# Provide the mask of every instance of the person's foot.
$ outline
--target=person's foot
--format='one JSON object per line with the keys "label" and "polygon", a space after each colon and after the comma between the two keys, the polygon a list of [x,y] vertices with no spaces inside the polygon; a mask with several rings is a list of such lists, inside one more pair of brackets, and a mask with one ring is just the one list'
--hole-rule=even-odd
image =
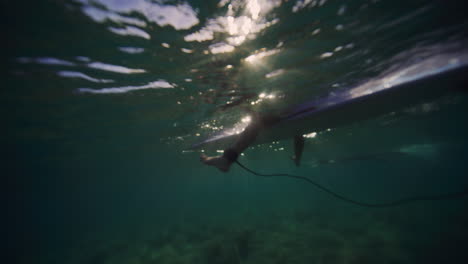
{"label": "person's foot", "polygon": [[209,157],[204,154],[203,153],[200,157],[200,161],[207,165],[213,166],[217,168],[223,172],[227,172],[229,170],[231,163],[231,162],[222,156]]}

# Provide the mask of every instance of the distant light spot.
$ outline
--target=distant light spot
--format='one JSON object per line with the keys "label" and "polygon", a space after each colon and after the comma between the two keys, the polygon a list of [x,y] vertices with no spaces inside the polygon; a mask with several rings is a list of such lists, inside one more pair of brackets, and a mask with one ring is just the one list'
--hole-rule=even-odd
{"label": "distant light spot", "polygon": [[118,49],[123,52],[131,54],[138,54],[144,52],[144,48],[134,47],[119,47]]}
{"label": "distant light spot", "polygon": [[278,49],[274,49],[266,51],[265,49],[260,49],[262,50],[261,52],[257,52],[245,58],[245,62],[246,61],[250,63],[254,63],[257,62],[261,59],[265,57],[273,55],[278,53],[281,51]]}
{"label": "distant light spot", "polygon": [[109,64],[104,63],[100,62],[93,62],[86,65],[90,68],[91,68],[103,70],[113,72],[128,74],[137,73],[143,73],[147,71],[143,69],[133,69],[122,66]]}
{"label": "distant light spot", "polygon": [[345,12],[346,10],[346,5],[341,5],[337,13],[338,16],[342,16]]}
{"label": "distant light spot", "polygon": [[345,46],[346,49],[350,49],[354,48],[354,43],[350,43]]}
{"label": "distant light spot", "polygon": [[162,46],[166,48],[170,48],[170,45],[167,43],[161,43],[161,47]]}
{"label": "distant light spot", "polygon": [[246,123],[250,123],[251,121],[251,116],[246,116],[242,118],[241,121],[241,122]]}
{"label": "distant light spot", "polygon": [[320,58],[323,58],[321,59],[331,57],[333,54],[333,52],[327,52],[323,53],[321,56],[320,54]]}
{"label": "distant light spot", "polygon": [[181,51],[185,53],[193,53],[193,50],[185,48],[181,48]]}
{"label": "distant light spot", "polygon": [[266,78],[272,78],[282,74],[286,71],[282,69],[278,69],[278,70],[273,71],[265,75]]}
{"label": "distant light spot", "polygon": [[313,133],[304,134],[303,137],[306,138],[315,138],[317,134],[316,132],[311,132]]}

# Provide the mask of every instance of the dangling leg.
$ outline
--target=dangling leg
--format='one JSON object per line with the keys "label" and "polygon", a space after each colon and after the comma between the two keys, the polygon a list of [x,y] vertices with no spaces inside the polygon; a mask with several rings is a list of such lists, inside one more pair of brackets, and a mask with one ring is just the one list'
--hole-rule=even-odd
{"label": "dangling leg", "polygon": [[294,138],[294,155],[292,158],[296,165],[297,166],[299,166],[303,151],[304,147],[304,143],[305,141],[303,136],[301,135],[296,135]]}
{"label": "dangling leg", "polygon": [[224,172],[228,172],[232,163],[236,161],[238,156],[254,142],[260,130],[265,129],[280,121],[280,117],[273,115],[269,115],[261,116],[256,113],[252,113],[253,117],[251,122],[245,130],[241,134],[237,142],[232,146],[224,151],[224,154],[220,156],[209,157],[203,154],[201,155],[200,159],[204,164],[208,165],[213,166]]}
{"label": "dangling leg", "polygon": [[263,127],[263,125],[260,120],[253,120],[253,122],[241,133],[240,137],[236,143],[231,147],[225,150],[223,155],[211,157],[201,154],[200,161],[207,165],[213,166],[217,168],[223,172],[229,171],[231,164],[236,161],[238,156],[248,147],[253,143],[258,134],[259,130]]}

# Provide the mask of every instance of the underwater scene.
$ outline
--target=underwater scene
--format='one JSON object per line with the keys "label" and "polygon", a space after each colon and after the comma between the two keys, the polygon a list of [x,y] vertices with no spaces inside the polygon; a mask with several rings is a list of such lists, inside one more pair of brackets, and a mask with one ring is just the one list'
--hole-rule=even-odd
{"label": "underwater scene", "polygon": [[34,1],[5,1],[1,4],[4,33],[2,48],[2,166],[4,214],[2,224],[6,237],[4,263],[117,264],[329,264],[468,263],[468,5],[467,1],[409,0],[42,0]]}

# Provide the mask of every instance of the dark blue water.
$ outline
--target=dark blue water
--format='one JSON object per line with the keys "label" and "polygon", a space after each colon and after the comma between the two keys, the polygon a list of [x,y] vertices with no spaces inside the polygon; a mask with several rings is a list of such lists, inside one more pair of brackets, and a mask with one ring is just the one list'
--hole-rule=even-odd
{"label": "dark blue water", "polygon": [[[5,212],[6,249],[11,263],[323,263],[463,263],[468,260],[467,198],[417,202],[389,208],[365,208],[341,201],[303,182],[287,178],[259,178],[234,165],[227,174],[199,163],[199,154],[216,155],[221,149],[186,150],[194,143],[222,130],[244,122],[251,112],[278,113],[295,105],[327,96],[368,94],[445,69],[462,67],[468,63],[468,20],[464,1],[443,1],[237,0],[207,1],[43,0],[2,4],[4,26],[1,100],[3,121],[2,132],[3,197]],[[318,131],[311,127],[306,142],[301,166],[297,168],[290,159],[294,149],[291,140],[278,141],[249,148],[239,160],[248,167],[264,173],[282,172],[305,176],[347,197],[372,203],[385,202],[418,195],[451,193],[465,189],[468,156],[466,79],[443,82],[449,91],[445,95],[351,124]]]}

